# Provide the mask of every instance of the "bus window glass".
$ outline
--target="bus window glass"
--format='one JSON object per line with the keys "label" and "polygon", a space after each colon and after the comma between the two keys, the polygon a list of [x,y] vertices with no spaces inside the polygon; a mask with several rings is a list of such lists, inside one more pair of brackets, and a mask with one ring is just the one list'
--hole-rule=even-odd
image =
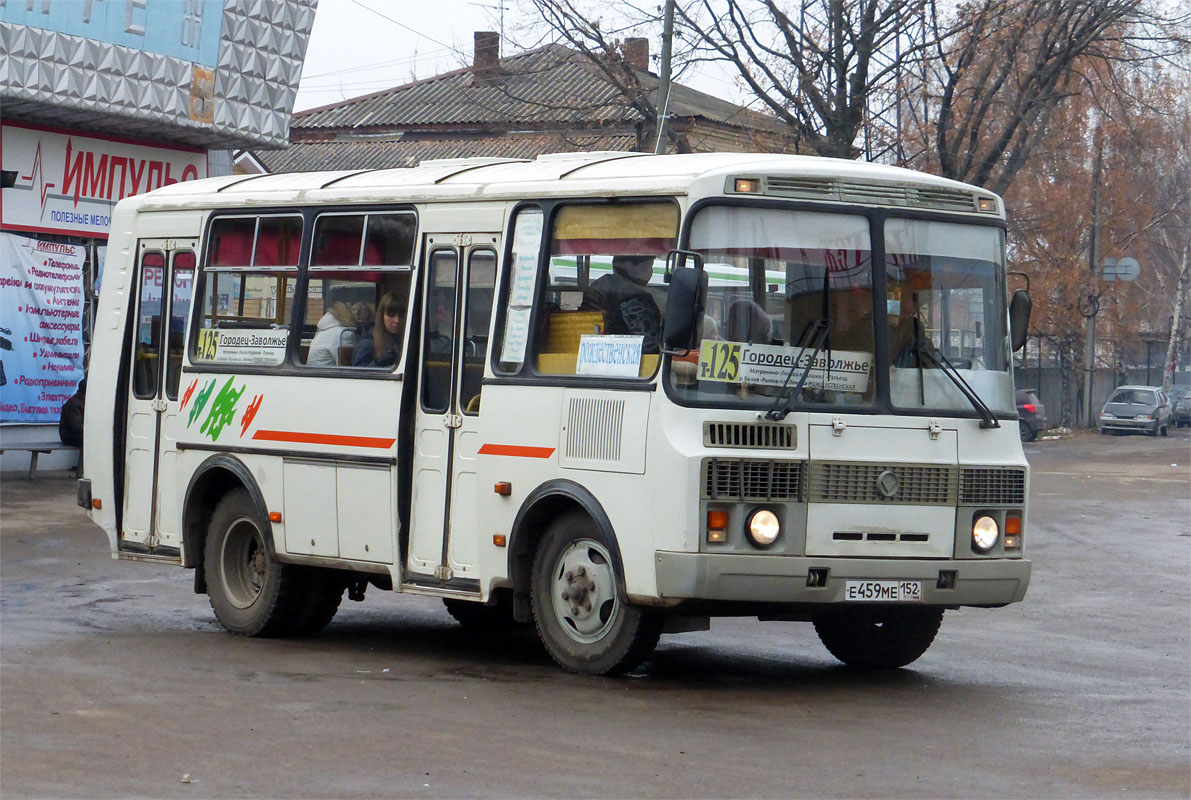
{"label": "bus window glass", "polygon": [[732,206],[703,208],[692,220],[690,247],[704,256],[709,288],[699,350],[672,359],[671,384],[686,401],[766,408],[776,403],[821,406],[866,406],[876,402],[875,359],[874,296],[871,278],[871,237],[867,218],[852,215]]}
{"label": "bus window glass", "polygon": [[624,377],[651,377],[658,363],[665,292],[662,276],[666,253],[675,246],[679,214],[675,205],[665,202],[563,206],[554,216],[547,272],[538,310],[539,327],[535,362],[538,372],[548,374]]}
{"label": "bus window glass", "polygon": [[399,214],[368,214],[363,259],[363,265],[411,266],[413,261],[414,237],[416,222],[414,215],[407,213]]}
{"label": "bus window glass", "polygon": [[952,366],[994,412],[1012,413],[1016,407],[1009,371],[1008,343],[1003,302],[1006,290],[1000,277],[1003,273],[1003,233],[999,228],[919,220],[891,219],[885,223],[886,285],[891,397],[895,407],[971,411],[972,406],[955,382],[944,374],[944,366]]}
{"label": "bus window glass", "polygon": [[178,250],[173,255],[173,269],[171,285],[170,310],[168,333],[168,353],[166,383],[166,395],[171,400],[177,399],[184,348],[184,333],[191,306],[195,276],[196,260],[194,252],[190,250]]}
{"label": "bus window glass", "polygon": [[[305,310],[297,354],[299,364],[322,367],[369,367],[390,369],[397,365],[403,346],[408,308],[410,272],[416,218],[409,212],[382,214],[349,214],[335,213],[320,215],[315,221],[311,264],[306,285]],[[386,324],[385,311],[391,312]]]}
{"label": "bus window glass", "polygon": [[208,264],[213,267],[246,267],[252,264],[252,250],[256,232],[256,217],[233,217],[215,220],[211,225],[208,250]]}
{"label": "bus window glass", "polygon": [[508,263],[505,270],[509,287],[503,334],[497,371],[504,373],[514,373],[520,370],[524,362],[534,298],[536,294],[537,275],[543,225],[543,215],[541,209],[527,208],[519,211],[513,224]]}
{"label": "bus window glass", "polygon": [[295,216],[287,217],[264,217],[259,220],[253,260],[253,266],[286,267],[297,267],[299,257],[302,231],[302,218]]}
{"label": "bus window glass", "polygon": [[478,413],[486,354],[495,282],[496,254],[490,250],[474,250],[469,254],[467,292],[465,301],[464,322],[463,362],[460,394],[460,407],[465,413],[472,414]]}
{"label": "bus window glass", "polygon": [[451,363],[454,340],[456,281],[458,255],[454,249],[442,249],[432,253],[429,262],[429,280],[427,290],[423,348],[422,405],[427,412],[445,412],[449,405],[451,378]]}
{"label": "bus window glass", "polygon": [[161,343],[161,322],[165,268],[165,254],[160,251],[147,251],[142,254],[133,374],[133,394],[141,400],[156,397],[158,384],[162,350]]}
{"label": "bus window glass", "polygon": [[360,260],[365,218],[363,215],[330,214],[320,216],[315,223],[310,266],[357,266]]}

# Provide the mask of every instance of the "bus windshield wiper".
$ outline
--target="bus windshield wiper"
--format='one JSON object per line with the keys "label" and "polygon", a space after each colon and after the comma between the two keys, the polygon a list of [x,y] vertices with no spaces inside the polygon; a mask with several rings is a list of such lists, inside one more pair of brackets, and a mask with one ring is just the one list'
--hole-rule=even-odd
{"label": "bus windshield wiper", "polygon": [[[826,318],[820,318],[804,329],[803,339],[809,331],[810,339],[800,349],[798,355],[788,370],[780,391],[769,409],[763,417],[768,420],[781,421],[791,412],[789,405],[792,399],[800,393],[819,354],[828,340],[832,321]],[[810,346],[814,347],[813,351],[792,391],[787,393],[790,382],[803,356]]]}
{"label": "bus windshield wiper", "polygon": [[[917,346],[919,357],[924,356],[934,362],[943,373],[952,381],[981,417],[981,428],[1000,428],[1000,424],[989,408],[980,397],[963,378],[958,371],[942,352],[935,348],[927,340],[923,339],[918,342]],[[920,359],[919,366],[920,377],[922,369]]]}

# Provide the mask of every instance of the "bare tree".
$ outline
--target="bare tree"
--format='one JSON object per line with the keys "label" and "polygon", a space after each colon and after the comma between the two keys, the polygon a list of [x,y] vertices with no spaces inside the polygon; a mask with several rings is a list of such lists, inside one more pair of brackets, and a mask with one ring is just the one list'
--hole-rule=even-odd
{"label": "bare tree", "polygon": [[774,0],[701,0],[678,8],[679,25],[691,42],[689,59],[727,63],[766,108],[788,124],[800,149],[825,156],[851,158],[858,156],[857,141],[873,118],[875,99],[897,92],[906,74],[912,74],[933,42],[925,39],[926,0],[801,0],[797,3],[779,3]]}
{"label": "bare tree", "polygon": [[944,176],[979,185],[1003,194],[1048,132],[1048,122],[1055,109],[1068,97],[1088,91],[1126,91],[1118,66],[1173,56],[1186,49],[1186,39],[1180,28],[1187,18],[1172,19],[1150,9],[1144,0],[974,0],[960,6],[954,18],[943,22],[936,14],[931,22],[936,30],[937,56],[932,60],[939,91],[937,122],[932,124],[937,171]]}

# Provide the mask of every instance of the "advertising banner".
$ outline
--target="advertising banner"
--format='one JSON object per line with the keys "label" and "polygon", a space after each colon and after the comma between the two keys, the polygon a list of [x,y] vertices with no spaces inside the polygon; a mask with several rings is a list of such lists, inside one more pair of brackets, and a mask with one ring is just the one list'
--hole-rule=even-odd
{"label": "advertising banner", "polygon": [[108,237],[112,207],[121,199],[181,181],[205,178],[208,174],[206,150],[151,145],[107,137],[90,137],[14,123],[0,125],[4,171],[14,176],[14,185],[0,192],[0,228],[25,232],[98,237]]}
{"label": "advertising banner", "polygon": [[0,423],[57,423],[63,405],[74,393],[80,380],[84,377],[82,328],[84,299],[83,278],[85,247],[47,242],[0,232]]}

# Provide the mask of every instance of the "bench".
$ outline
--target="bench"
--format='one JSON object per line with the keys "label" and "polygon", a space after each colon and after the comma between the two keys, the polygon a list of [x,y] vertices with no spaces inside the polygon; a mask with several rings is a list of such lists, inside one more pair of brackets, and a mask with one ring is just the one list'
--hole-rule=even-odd
{"label": "bench", "polygon": [[60,441],[34,441],[21,443],[0,443],[0,455],[6,450],[30,452],[30,464],[28,474],[28,480],[32,480],[37,467],[39,455],[43,453],[47,454],[52,452],[65,450],[78,451],[80,447],[65,444]]}

